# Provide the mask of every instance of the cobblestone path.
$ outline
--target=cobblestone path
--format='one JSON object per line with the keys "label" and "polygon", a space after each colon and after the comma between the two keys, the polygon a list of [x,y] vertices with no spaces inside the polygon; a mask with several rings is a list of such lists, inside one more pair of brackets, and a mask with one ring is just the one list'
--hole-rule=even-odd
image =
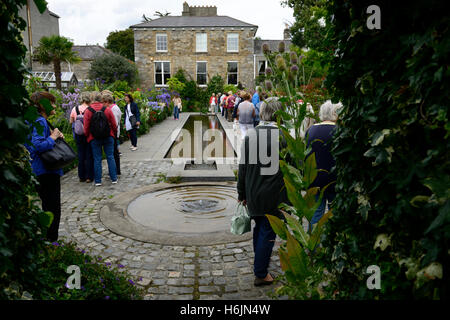
{"label": "cobblestone path", "polygon": [[[121,159],[121,174],[118,184],[112,185],[107,173],[107,164],[103,162],[103,185],[96,188],[93,184],[79,183],[76,168],[63,176],[61,181],[62,187],[62,213],[60,229],[61,238],[76,242],[79,248],[100,256],[108,262],[125,266],[122,270],[126,270],[134,276],[138,284],[146,289],[145,299],[153,300],[162,299],[212,300],[231,299],[270,299],[270,294],[276,285],[260,288],[254,286],[252,240],[248,241],[207,246],[170,246],[136,241],[110,232],[100,221],[99,212],[104,202],[119,194],[150,184],[158,183],[159,174],[167,174],[172,163],[165,161],[136,161],[127,149],[129,141],[120,148],[123,153]],[[269,271],[275,276],[281,272],[277,252],[279,245],[277,238]],[[172,125],[168,119],[159,125]],[[151,140],[151,132],[142,142]],[[138,149],[135,153],[143,152]]]}

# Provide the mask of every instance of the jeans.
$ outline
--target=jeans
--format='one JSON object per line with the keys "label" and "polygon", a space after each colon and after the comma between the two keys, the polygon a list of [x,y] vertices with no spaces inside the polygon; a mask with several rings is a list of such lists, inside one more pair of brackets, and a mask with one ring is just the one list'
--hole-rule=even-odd
{"label": "jeans", "polygon": [[110,136],[110,137],[103,139],[95,139],[91,141],[91,145],[94,159],[94,167],[95,183],[101,183],[102,175],[102,146],[105,153],[108,165],[109,175],[112,181],[117,181],[117,175],[116,166],[114,158],[114,138]]}
{"label": "jeans", "polygon": [[221,113],[223,117],[225,116],[226,108],[225,107],[221,107]]}
{"label": "jeans", "polygon": [[78,156],[78,175],[80,180],[87,180],[85,179],[93,180],[94,176],[93,159],[92,151],[90,145],[88,144],[85,136],[75,135],[75,141],[77,146]]}
{"label": "jeans", "polygon": [[268,273],[268,268],[276,235],[271,226],[266,216],[259,216],[251,218],[255,220],[255,226],[253,230],[253,246],[255,255],[254,258],[254,273],[256,277],[262,279],[266,277]]}
{"label": "jeans", "polygon": [[179,110],[178,106],[175,106],[174,109],[174,119],[179,119]]}
{"label": "jeans", "polygon": [[42,207],[43,211],[48,211],[52,212],[54,218],[47,232],[46,238],[51,242],[57,241],[58,237],[58,233],[61,215],[61,193],[60,176],[57,174],[42,174],[37,177],[39,184],[37,187],[37,191],[42,202]]}
{"label": "jeans", "polygon": [[[310,222],[310,229],[311,229],[313,225],[320,221],[325,211],[327,201],[329,203],[330,203],[335,199],[336,195],[335,191],[327,189],[324,193],[323,197],[319,206],[316,210]],[[316,201],[318,201],[320,197],[320,193],[319,193],[315,195]]]}
{"label": "jeans", "polygon": [[120,161],[119,148],[118,150],[119,141],[117,137],[115,140],[114,138],[114,158],[116,166],[116,169],[117,175],[121,175],[120,165]]}
{"label": "jeans", "polygon": [[137,147],[137,129],[135,128],[128,131],[130,137],[131,143],[133,147]]}

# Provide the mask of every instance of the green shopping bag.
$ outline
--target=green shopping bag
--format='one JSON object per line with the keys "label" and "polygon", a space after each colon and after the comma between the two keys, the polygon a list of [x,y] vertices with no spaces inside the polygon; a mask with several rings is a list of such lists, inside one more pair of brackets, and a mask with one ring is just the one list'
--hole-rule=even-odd
{"label": "green shopping bag", "polygon": [[237,207],[235,215],[232,217],[231,222],[231,233],[235,234],[236,235],[241,235],[243,234],[251,231],[251,221],[247,206],[242,205],[242,203],[239,203]]}

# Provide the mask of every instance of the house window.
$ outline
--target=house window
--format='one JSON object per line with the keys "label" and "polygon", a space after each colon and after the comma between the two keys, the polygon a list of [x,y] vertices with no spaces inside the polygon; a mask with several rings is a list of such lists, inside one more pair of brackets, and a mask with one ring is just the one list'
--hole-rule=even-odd
{"label": "house window", "polygon": [[265,75],[265,71],[267,67],[267,61],[263,60],[264,61],[259,61],[258,64],[258,74],[259,76],[263,76]]}
{"label": "house window", "polygon": [[239,50],[239,34],[235,33],[233,33],[227,35],[227,52],[238,52]]}
{"label": "house window", "polygon": [[167,83],[167,81],[170,77],[170,62],[158,61],[156,62],[155,63],[155,84],[158,86],[165,86]]}
{"label": "house window", "polygon": [[207,52],[207,34],[205,33],[197,33],[196,36],[196,52]]}
{"label": "house window", "polygon": [[197,62],[197,81],[198,85],[206,85],[207,83],[207,63],[205,62]]}
{"label": "house window", "polygon": [[156,51],[159,52],[167,52],[167,35],[165,34],[157,34],[156,37]]}
{"label": "house window", "polygon": [[238,62],[228,62],[227,73],[227,79],[228,79],[227,83],[230,84],[237,85],[238,83]]}

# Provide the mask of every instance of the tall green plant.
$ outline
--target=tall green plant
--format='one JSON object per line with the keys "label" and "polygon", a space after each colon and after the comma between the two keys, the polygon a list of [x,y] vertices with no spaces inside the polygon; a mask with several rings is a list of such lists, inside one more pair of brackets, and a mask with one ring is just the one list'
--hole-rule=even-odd
{"label": "tall green plant", "polygon": [[[0,246],[0,299],[15,299],[20,298],[24,287],[34,286],[39,283],[37,277],[39,266],[35,258],[42,246],[42,241],[49,218],[39,207],[35,190],[36,182],[29,164],[29,153],[23,146],[30,131],[24,120],[27,119],[31,124],[37,117],[37,109],[31,106],[24,83],[26,71],[23,64],[26,52],[26,48],[21,41],[21,32],[26,26],[25,22],[19,15],[19,8],[26,5],[27,1],[23,0],[3,0],[0,12],[0,32],[3,38],[0,50],[0,104],[9,107],[0,109],[0,133],[2,137],[0,141]],[[34,0],[41,13],[46,10],[46,1]]]}
{"label": "tall green plant", "polygon": [[272,227],[279,237],[286,241],[279,248],[280,261],[284,274],[282,278],[283,286],[278,289],[278,295],[286,294],[293,298],[299,299],[320,298],[321,294],[319,286],[325,279],[323,266],[317,263],[317,257],[322,254],[323,249],[319,246],[323,231],[323,227],[331,216],[331,211],[325,214],[319,222],[313,226],[311,232],[305,231],[301,222],[305,219],[309,222],[319,205],[326,188],[309,187],[317,176],[318,171],[316,165],[315,155],[300,136],[300,126],[306,115],[306,105],[309,99],[300,91],[302,83],[298,74],[299,69],[298,64],[299,60],[295,52],[288,54],[284,53],[284,44],[280,44],[278,53],[272,54],[265,50],[270,67],[267,73],[266,90],[279,97],[279,101],[283,103],[283,110],[278,112],[278,125],[282,131],[287,146],[281,153],[280,167],[282,172],[290,204],[282,204],[285,222],[274,216],[267,215]]}

